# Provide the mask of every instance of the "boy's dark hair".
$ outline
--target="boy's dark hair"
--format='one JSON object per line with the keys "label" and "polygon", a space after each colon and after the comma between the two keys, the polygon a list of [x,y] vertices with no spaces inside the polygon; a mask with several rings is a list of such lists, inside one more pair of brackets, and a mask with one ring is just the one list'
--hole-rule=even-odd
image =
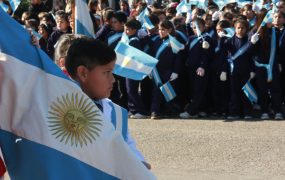
{"label": "boy's dark hair", "polygon": [[172,30],[170,34],[170,35],[175,36],[175,28],[172,22],[168,20],[163,20],[165,21],[160,22],[159,26],[160,26],[166,29],[171,29]]}
{"label": "boy's dark hair", "polygon": [[114,11],[112,10],[104,10],[103,15],[103,20],[106,21],[110,21],[114,14]]}
{"label": "boy's dark hair", "polygon": [[117,19],[120,23],[126,23],[127,20],[127,16],[124,12],[118,11],[113,14],[113,18]]}
{"label": "boy's dark hair", "polygon": [[64,13],[60,13],[55,16],[58,18],[63,19],[67,22],[69,22],[69,17],[67,13],[63,12]]}
{"label": "boy's dark hair", "polygon": [[159,24],[159,19],[157,15],[153,14],[152,14],[148,16],[151,22],[154,26]]}
{"label": "boy's dark hair", "polygon": [[141,28],[141,24],[138,20],[134,19],[131,19],[127,21],[125,25],[127,27],[133,29],[139,30]]}
{"label": "boy's dark hair", "polygon": [[226,20],[222,20],[218,22],[217,25],[218,26],[219,26],[224,29],[225,28],[229,28],[230,26],[230,22]]}
{"label": "boy's dark hair", "polygon": [[48,35],[52,35],[51,34],[53,31],[53,29],[51,25],[47,24],[40,24],[39,27],[40,28],[44,29],[48,34]]}
{"label": "boy's dark hair", "polygon": [[102,42],[91,38],[79,38],[75,40],[74,41],[71,45],[67,53],[65,65],[67,70],[71,77],[75,79],[77,75],[77,68],[82,65],[86,67],[87,69],[91,70],[95,67],[99,65],[105,65],[115,60],[116,60],[116,54],[114,50]]}

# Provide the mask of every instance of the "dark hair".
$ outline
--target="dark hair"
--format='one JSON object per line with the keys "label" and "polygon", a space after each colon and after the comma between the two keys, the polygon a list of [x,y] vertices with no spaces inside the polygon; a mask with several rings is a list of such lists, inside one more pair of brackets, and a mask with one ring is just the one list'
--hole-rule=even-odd
{"label": "dark hair", "polygon": [[201,26],[205,27],[205,23],[204,19],[200,18],[196,18],[196,20],[195,20],[199,26]]}
{"label": "dark hair", "polygon": [[138,20],[134,19],[131,19],[127,21],[125,25],[125,26],[130,28],[133,29],[139,30],[141,28],[141,24]]}
{"label": "dark hair", "polygon": [[229,28],[230,26],[230,22],[226,20],[222,20],[218,22],[217,25],[218,26],[219,26],[224,29],[225,28]]}
{"label": "dark hair", "polygon": [[44,29],[48,34],[49,36],[53,31],[53,29],[51,25],[47,24],[40,24],[39,27],[40,28]]}
{"label": "dark hair", "polygon": [[96,10],[93,9],[93,6],[98,6],[98,0],[89,0],[88,5],[89,11],[94,14],[96,13]]}
{"label": "dark hair", "polygon": [[63,19],[67,22],[69,22],[69,18],[68,14],[64,12],[64,13],[57,14],[56,16],[61,19]]}
{"label": "dark hair", "polygon": [[71,45],[67,53],[65,65],[67,70],[71,77],[75,79],[77,75],[77,68],[82,65],[91,70],[95,67],[99,65],[105,65],[115,60],[116,58],[116,54],[114,50],[106,45],[106,44],[100,41],[89,38],[85,37],[87,38],[83,38],[75,39],[74,41]]}
{"label": "dark hair", "polygon": [[234,23],[235,26],[239,23],[245,26],[245,27],[248,32],[249,29],[249,25],[247,21],[242,19],[237,19]]}
{"label": "dark hair", "polygon": [[168,20],[163,20],[165,21],[160,22],[159,26],[160,26],[166,29],[172,29],[171,33],[170,34],[170,35],[175,36],[175,28],[172,22]]}
{"label": "dark hair", "polygon": [[113,18],[114,12],[114,11],[109,9],[107,10],[103,10],[103,21],[107,21],[111,20],[112,16]]}
{"label": "dark hair", "polygon": [[113,14],[113,18],[117,19],[120,23],[126,23],[127,19],[127,15],[123,12],[122,11],[118,11]]}
{"label": "dark hair", "polygon": [[154,26],[158,24],[159,24],[159,19],[157,15],[153,14],[152,14],[148,16],[151,22]]}
{"label": "dark hair", "polygon": [[50,23],[49,24],[53,27],[54,27],[56,23],[54,17],[53,19],[53,15],[50,13],[45,14],[42,18],[45,18],[47,22],[48,20]]}

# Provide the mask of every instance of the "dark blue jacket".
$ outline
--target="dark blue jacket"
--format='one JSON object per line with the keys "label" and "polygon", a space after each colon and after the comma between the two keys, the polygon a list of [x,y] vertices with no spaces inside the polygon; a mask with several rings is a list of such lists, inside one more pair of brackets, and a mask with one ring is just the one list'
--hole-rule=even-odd
{"label": "dark blue jacket", "polygon": [[[181,65],[181,55],[179,51],[177,54],[173,53],[172,49],[169,44],[160,54],[158,57],[158,63],[156,66],[159,71],[171,71],[177,73],[178,73]],[[161,39],[162,38],[156,39],[156,40],[153,45],[153,49],[151,49],[151,55],[156,58],[156,54],[159,48],[163,42],[169,39],[169,37],[168,37]]]}
{"label": "dark blue jacket", "polygon": [[253,54],[253,46],[249,39],[247,35],[241,39],[234,35],[233,37],[226,40],[225,42],[225,46],[224,46],[227,52],[227,57],[224,57],[227,59],[235,54],[244,44],[248,43],[248,47],[247,51],[243,54],[241,55],[233,61],[234,67],[233,73],[236,73],[234,72],[241,74],[245,73],[254,72],[255,64],[254,66],[254,61],[252,60]]}
{"label": "dark blue jacket", "polygon": [[106,39],[108,35],[111,31],[112,29],[111,30],[111,25],[107,24],[104,24],[98,31],[95,35],[95,37],[96,39],[101,41],[106,42]]}
{"label": "dark blue jacket", "polygon": [[[112,36],[117,33],[123,33],[123,31],[118,32],[114,31],[111,31],[107,36],[105,40],[106,43],[108,44],[108,39]],[[112,49],[116,49],[115,48],[120,40],[121,40],[121,37],[119,38],[115,41],[109,45],[108,46],[112,48]]]}
{"label": "dark blue jacket", "polygon": [[[207,50],[202,47],[203,41],[201,38],[190,50],[190,46],[193,40],[194,42],[197,37],[196,35],[189,37],[189,41],[187,47],[186,47],[188,51],[188,56],[186,62],[186,66],[192,70],[196,70],[199,67],[203,67],[201,68],[207,69],[211,58],[213,57],[213,50],[214,48],[212,39],[208,36],[204,36],[204,40],[208,42],[210,46]],[[204,33],[202,34],[204,35]]]}

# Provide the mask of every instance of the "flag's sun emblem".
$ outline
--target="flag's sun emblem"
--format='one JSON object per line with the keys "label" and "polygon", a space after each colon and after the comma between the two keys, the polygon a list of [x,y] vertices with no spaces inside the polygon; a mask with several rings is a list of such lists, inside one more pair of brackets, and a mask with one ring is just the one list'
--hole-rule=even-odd
{"label": "flag's sun emblem", "polygon": [[99,135],[100,129],[99,127],[102,126],[101,121],[98,117],[99,117],[99,110],[93,107],[95,107],[93,102],[88,101],[88,99],[82,95],[79,100],[77,92],[74,96],[73,92],[71,95],[67,94],[65,96],[57,97],[57,100],[53,102],[50,106],[49,114],[48,119],[50,129],[53,135],[62,142],[66,143],[70,142],[71,146],[76,145],[74,146],[80,145],[81,147],[96,140]]}

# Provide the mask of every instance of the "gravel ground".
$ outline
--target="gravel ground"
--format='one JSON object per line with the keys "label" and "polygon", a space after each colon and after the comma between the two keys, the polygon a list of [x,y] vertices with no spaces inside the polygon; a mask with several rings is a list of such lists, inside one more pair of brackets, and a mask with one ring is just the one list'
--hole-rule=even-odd
{"label": "gravel ground", "polygon": [[246,179],[285,179],[285,121],[238,121],[228,122],[221,120],[171,120],[165,119],[163,120],[129,120],[129,127],[132,135],[136,140],[138,147],[152,166],[152,170],[158,179],[168,180],[173,179],[201,179],[205,180],[218,179]]}

